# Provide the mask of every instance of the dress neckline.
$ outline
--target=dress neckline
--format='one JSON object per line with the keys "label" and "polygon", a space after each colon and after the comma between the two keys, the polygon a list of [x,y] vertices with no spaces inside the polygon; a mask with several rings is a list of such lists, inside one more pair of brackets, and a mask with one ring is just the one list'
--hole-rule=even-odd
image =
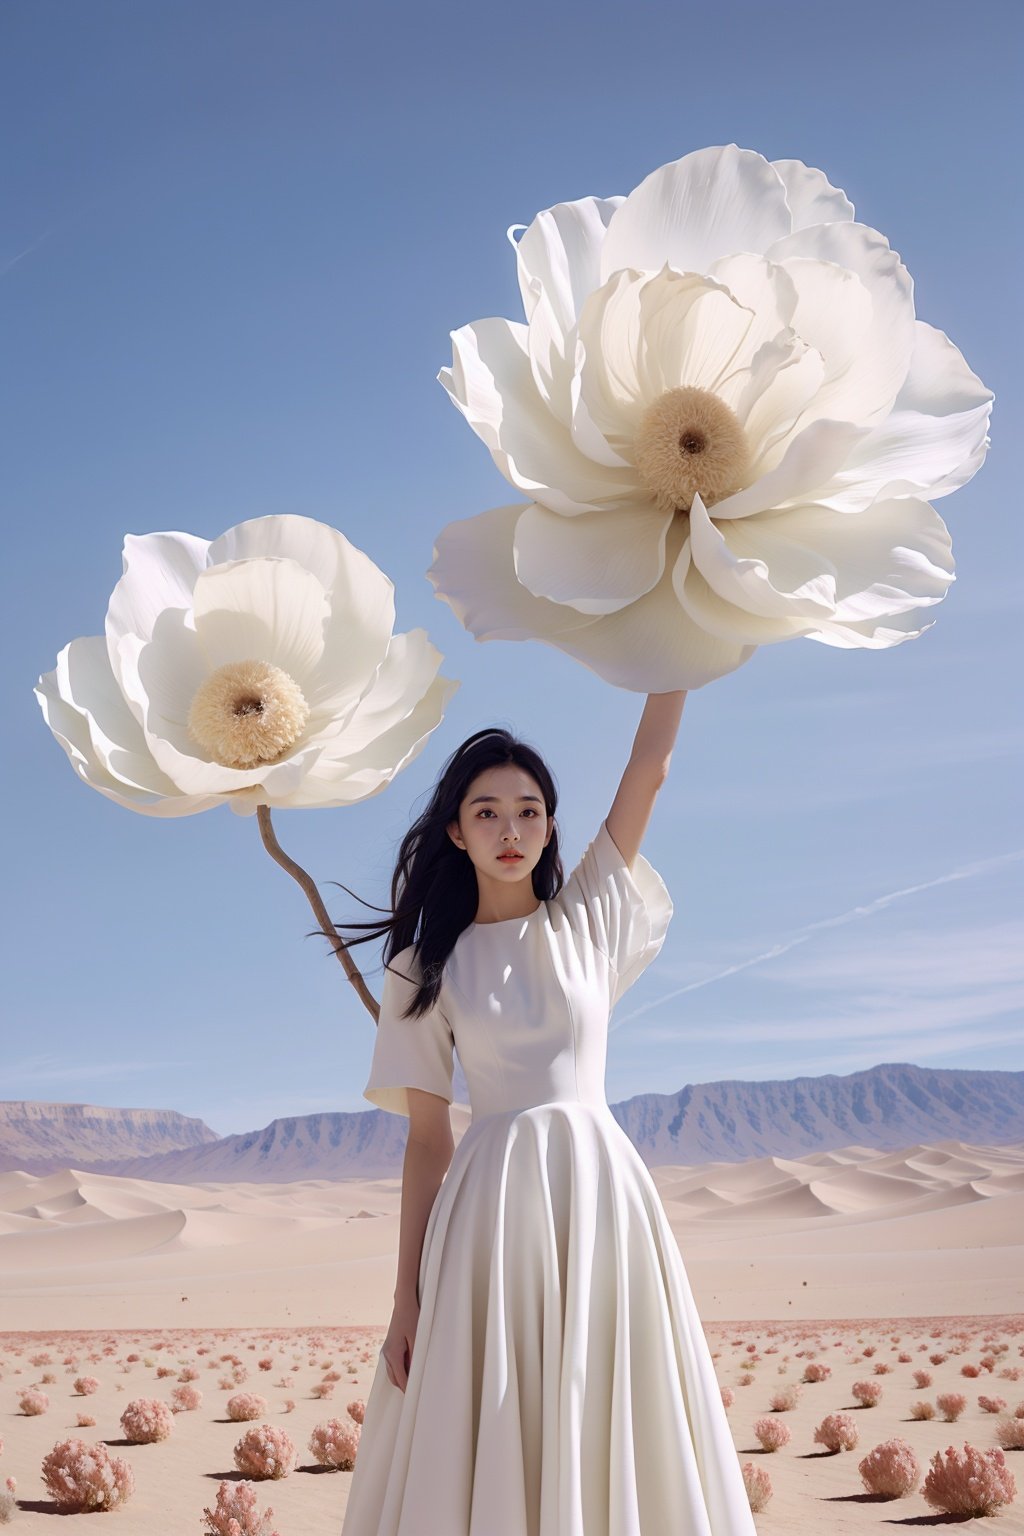
{"label": "dress neckline", "polygon": [[535,909],[529,913],[510,918],[481,923],[475,921],[467,925],[467,930],[472,929],[500,927],[510,923],[529,921],[541,908],[545,906],[545,902],[541,901]]}

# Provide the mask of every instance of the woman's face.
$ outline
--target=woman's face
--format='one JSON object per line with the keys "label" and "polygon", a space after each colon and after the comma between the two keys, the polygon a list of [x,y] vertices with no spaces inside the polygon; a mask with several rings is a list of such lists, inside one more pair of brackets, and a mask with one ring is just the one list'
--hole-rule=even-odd
{"label": "woman's face", "polygon": [[[466,850],[481,879],[507,885],[528,880],[552,834],[554,822],[547,814],[542,793],[535,779],[524,769],[514,764],[503,764],[482,771],[471,783],[461,803],[458,820],[449,824],[448,831],[456,845]],[[503,858],[502,854],[513,851],[521,856],[513,859]]]}

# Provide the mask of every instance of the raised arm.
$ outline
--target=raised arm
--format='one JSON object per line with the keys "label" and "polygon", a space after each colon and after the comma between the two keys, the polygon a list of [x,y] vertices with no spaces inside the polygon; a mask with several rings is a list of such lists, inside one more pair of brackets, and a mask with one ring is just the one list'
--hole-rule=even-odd
{"label": "raised arm", "polygon": [[638,852],[652,812],[657,793],[666,778],[687,692],[682,690],[648,695],[635,736],[631,753],[607,817],[607,829],[627,865],[631,867]]}

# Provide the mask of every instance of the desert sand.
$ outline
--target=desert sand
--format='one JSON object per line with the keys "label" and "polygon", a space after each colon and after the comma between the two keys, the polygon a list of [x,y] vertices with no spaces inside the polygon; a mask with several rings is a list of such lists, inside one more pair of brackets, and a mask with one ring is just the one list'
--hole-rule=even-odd
{"label": "desert sand", "polygon": [[[281,1536],[339,1531],[351,1472],[319,1467],[307,1447],[311,1430],[366,1396],[391,1308],[398,1235],[399,1179],[185,1186],[101,1176],[70,1168],[45,1176],[0,1174],[0,1474],[17,1477],[18,1529],[30,1533],[56,1512],[39,1474],[42,1458],[58,1440],[75,1434],[131,1461],[137,1492],[109,1517],[120,1531],[179,1536],[199,1531],[203,1505],[214,1505],[219,1478],[238,1479],[231,1450],[248,1425],[230,1421],[223,1406],[240,1385],[223,1385],[235,1355],[248,1372],[242,1387],[268,1399],[263,1421],[286,1428],[298,1451],[297,1469],[285,1479],[257,1483],[261,1509],[270,1503]],[[923,1465],[946,1445],[995,1447],[995,1416],[979,1406],[979,1395],[1003,1398],[1010,1414],[1024,1397],[1024,1144],[993,1148],[946,1141],[884,1154],[855,1146],[798,1160],[774,1158],[652,1170],[681,1251],[722,1385],[735,1393],[729,1413],[738,1455],[769,1470],[774,1496],[756,1519],[759,1532],[840,1533],[949,1523],[916,1492],[892,1504],[864,1493],[856,1468],[862,1454],[894,1434],[910,1441]],[[133,1397],[169,1398],[187,1366],[204,1396],[198,1409],[176,1413],[168,1440],[127,1446],[119,1415]],[[810,1359],[829,1363],[828,1379],[801,1385],[796,1406],[782,1413],[793,1438],[777,1452],[764,1452],[751,1429],[779,1386],[799,1381]],[[812,1441],[815,1425],[836,1410],[851,1413],[861,1434],[855,1451],[830,1453]],[[1006,1451],[1020,1488],[1016,1503],[973,1526],[1024,1534],[1024,1452]],[[950,1390],[965,1394],[968,1405],[957,1422],[912,1419],[910,1404]],[[852,1383],[873,1376],[883,1384],[879,1405],[865,1409],[851,1395]],[[50,1397],[44,1414],[24,1415],[18,1397],[31,1386]],[[76,1393],[73,1381],[84,1373],[101,1383],[88,1397]],[[922,1367],[933,1377],[922,1390],[911,1374]],[[95,1426],[78,1427],[78,1413],[95,1415]]]}

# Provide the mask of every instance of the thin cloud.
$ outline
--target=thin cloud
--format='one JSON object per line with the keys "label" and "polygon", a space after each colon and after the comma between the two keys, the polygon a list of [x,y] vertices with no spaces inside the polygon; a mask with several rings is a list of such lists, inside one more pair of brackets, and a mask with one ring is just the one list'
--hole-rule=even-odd
{"label": "thin cloud", "polygon": [[8,1082],[30,1084],[89,1082],[99,1080],[111,1080],[188,1064],[186,1060],[167,1061],[143,1060],[133,1061],[120,1058],[110,1061],[93,1061],[78,1063],[70,1063],[55,1055],[43,1055],[7,1065],[5,1073]]}
{"label": "thin cloud", "polygon": [[857,906],[833,917],[825,918],[808,925],[794,936],[744,960],[728,966],[713,974],[676,988],[614,1020],[609,1029],[614,1029],[655,1009],[660,1009],[667,1002],[778,958],[805,943],[821,932],[842,927],[871,916],[898,902],[932,889],[975,877],[1024,858],[1024,848],[974,862],[941,876],[879,896],[869,903]]}

